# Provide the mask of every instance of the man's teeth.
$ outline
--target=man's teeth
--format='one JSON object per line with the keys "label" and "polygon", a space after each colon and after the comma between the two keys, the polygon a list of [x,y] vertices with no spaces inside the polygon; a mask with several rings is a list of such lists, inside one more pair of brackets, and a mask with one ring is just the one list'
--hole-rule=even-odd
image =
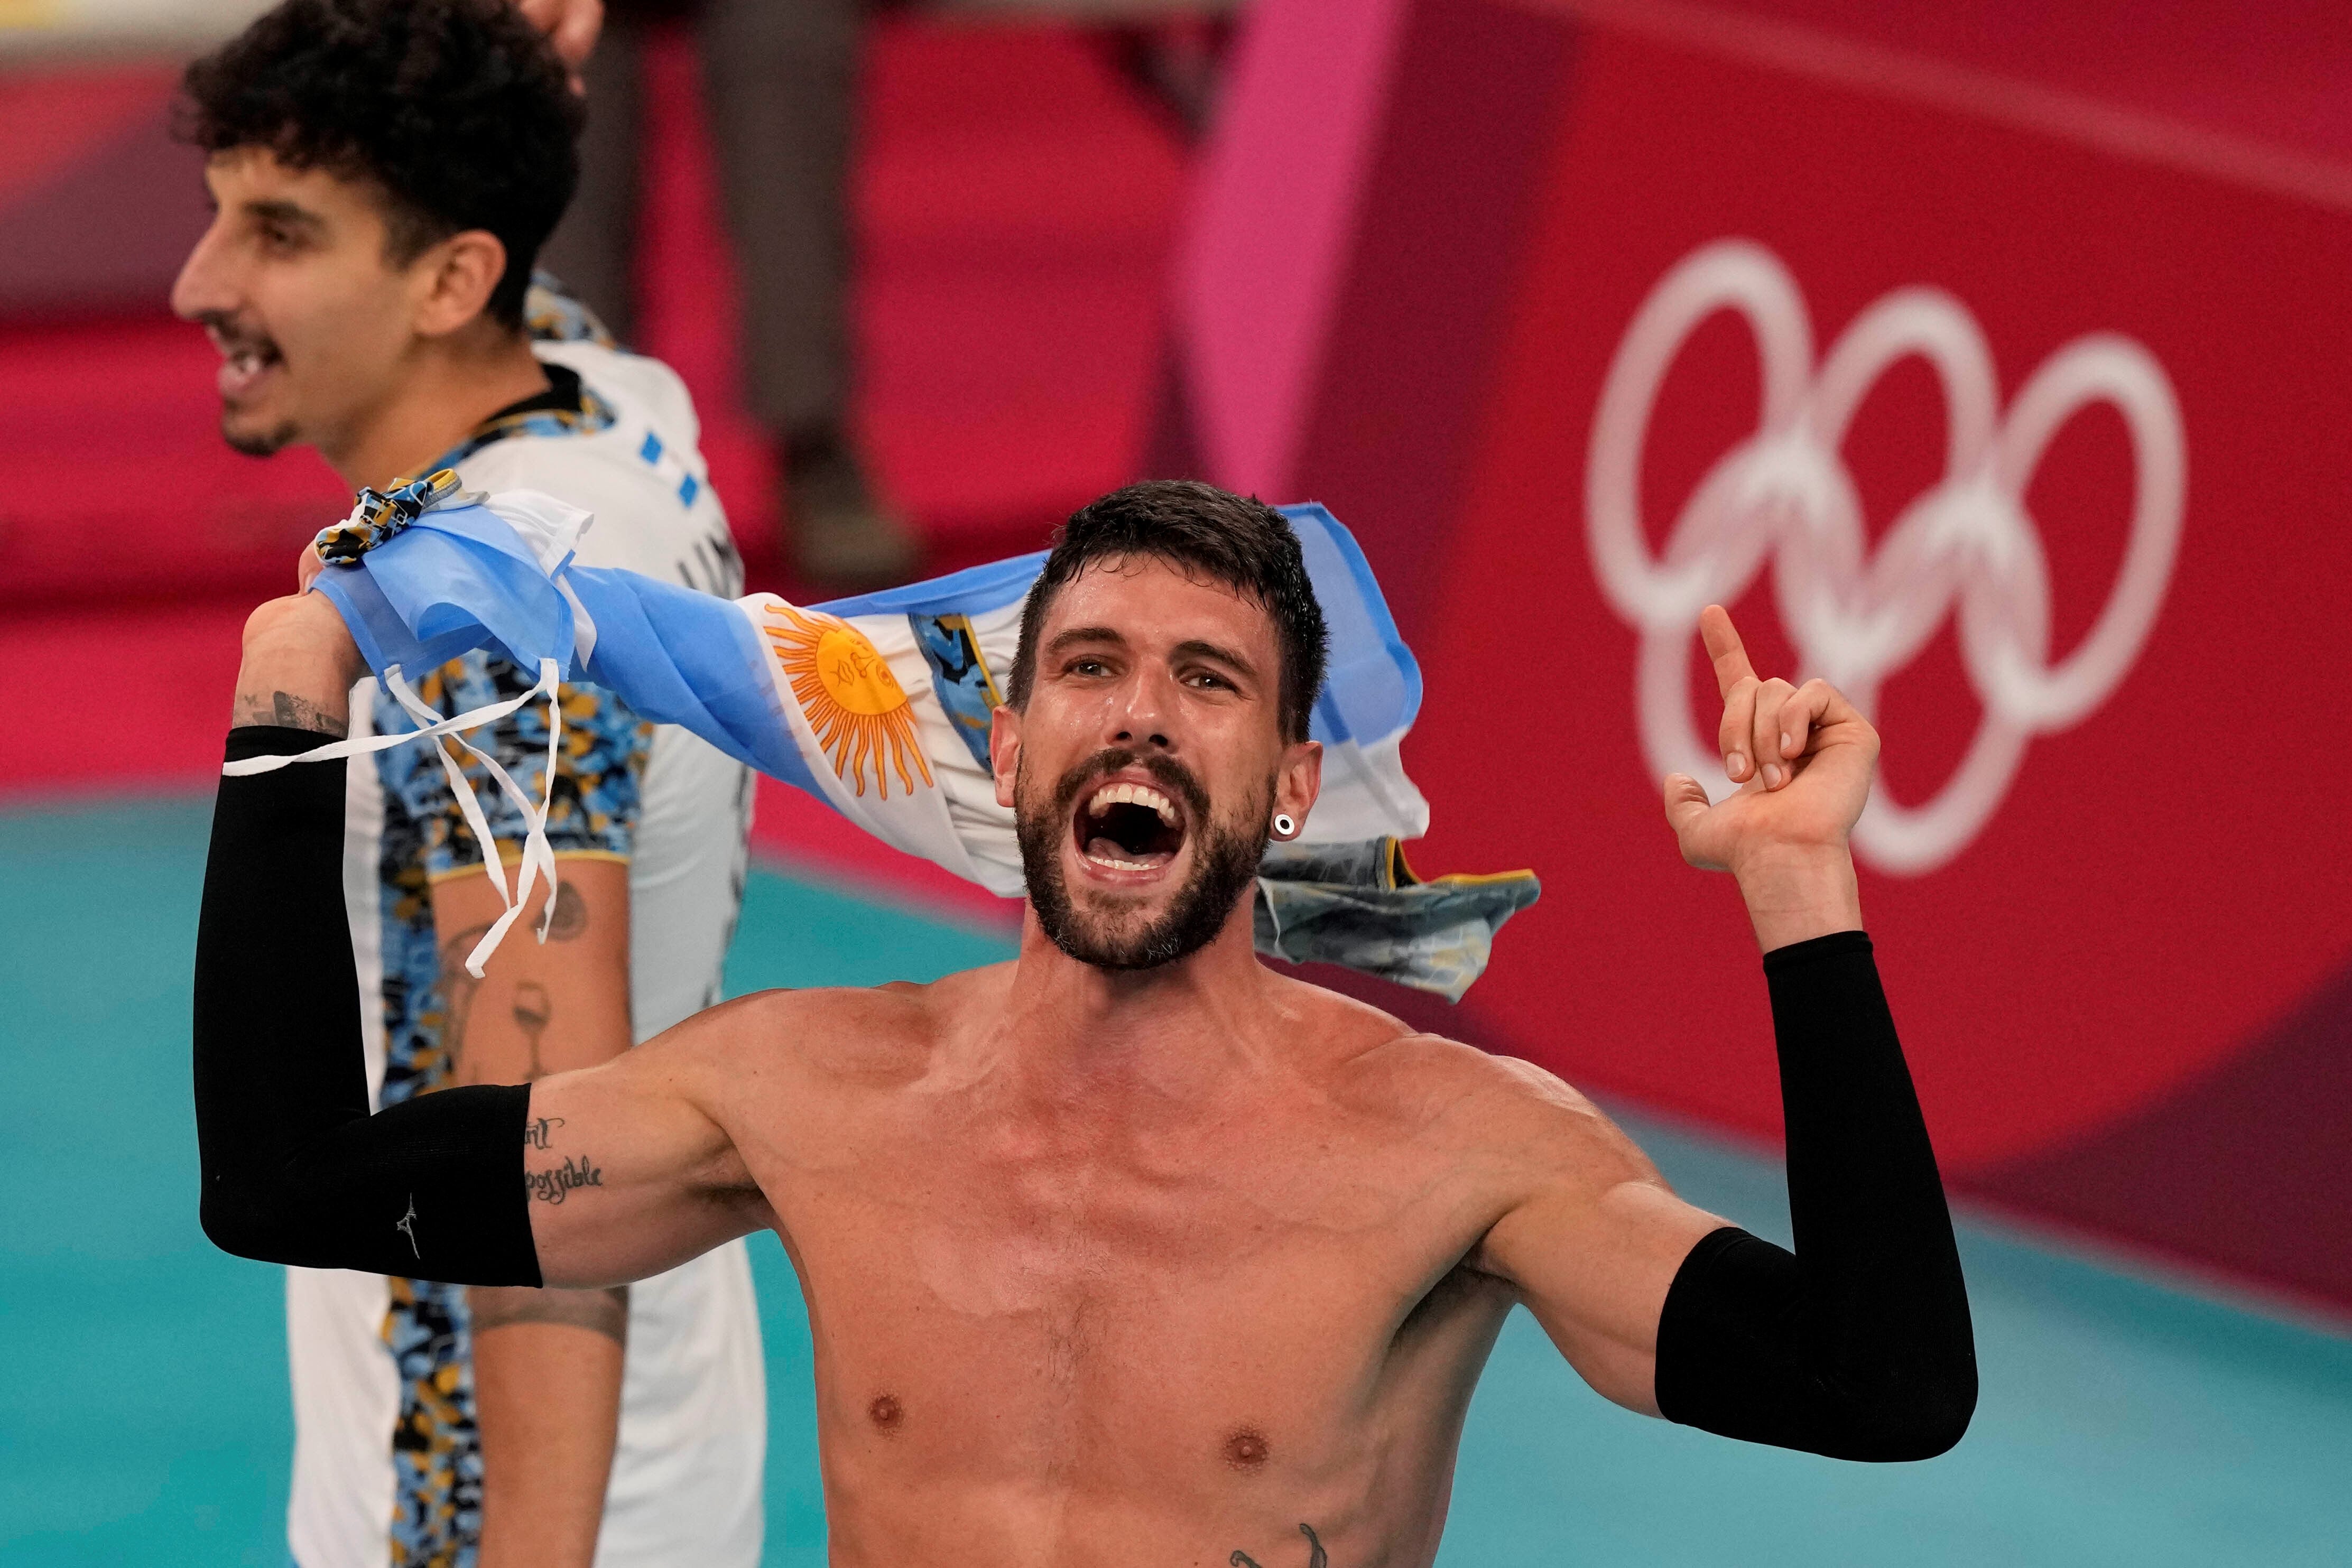
{"label": "man's teeth", "polygon": [[1117,783],[1097,790],[1089,802],[1089,815],[1096,817],[1104,816],[1112,806],[1124,803],[1143,806],[1154,810],[1165,825],[1176,826],[1177,818],[1173,804],[1165,796],[1147,786],[1130,783]]}
{"label": "man's teeth", "polygon": [[1089,852],[1087,859],[1098,865],[1117,870],[1150,871],[1152,867],[1144,863],[1118,858],[1099,855]]}

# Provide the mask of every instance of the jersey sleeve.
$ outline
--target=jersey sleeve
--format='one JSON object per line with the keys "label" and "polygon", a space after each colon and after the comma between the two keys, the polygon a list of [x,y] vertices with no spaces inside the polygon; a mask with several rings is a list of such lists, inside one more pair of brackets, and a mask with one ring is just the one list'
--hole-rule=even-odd
{"label": "jersey sleeve", "polygon": [[[655,728],[606,688],[582,681],[560,687],[562,727],[547,824],[548,838],[558,857],[630,860],[642,811],[644,778]],[[385,781],[422,831],[425,871],[436,882],[479,867],[485,857],[437,760],[420,746],[392,752]],[[449,662],[415,683],[416,695],[427,706],[447,716],[529,691],[535,680],[509,662],[476,652]],[[467,737],[494,758],[534,802],[544,789],[548,748],[547,705],[537,700]],[[461,765],[506,862],[516,862],[528,828],[521,814],[478,762],[450,739],[442,743]],[[406,716],[384,699],[379,703],[379,728],[410,727]]]}

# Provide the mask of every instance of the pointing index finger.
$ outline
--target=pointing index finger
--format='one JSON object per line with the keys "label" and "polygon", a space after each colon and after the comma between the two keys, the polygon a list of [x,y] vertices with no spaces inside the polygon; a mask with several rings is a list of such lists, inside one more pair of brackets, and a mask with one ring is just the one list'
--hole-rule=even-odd
{"label": "pointing index finger", "polygon": [[1754,678],[1754,671],[1727,610],[1718,605],[1709,605],[1701,613],[1698,631],[1717,680],[1720,696],[1727,697],[1738,682]]}

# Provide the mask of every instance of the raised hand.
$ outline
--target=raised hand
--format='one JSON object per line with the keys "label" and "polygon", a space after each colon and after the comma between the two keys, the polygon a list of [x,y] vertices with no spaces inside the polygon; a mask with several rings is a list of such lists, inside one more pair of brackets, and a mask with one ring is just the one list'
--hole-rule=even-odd
{"label": "raised hand", "polygon": [[1677,773],[1664,780],[1664,810],[1686,862],[1701,869],[1731,871],[1738,879],[1765,947],[1861,925],[1847,838],[1866,800],[1880,743],[1876,731],[1842,694],[1818,678],[1795,687],[1784,679],[1759,680],[1726,610],[1709,605],[1700,618],[1700,632],[1725,705],[1717,739],[1727,774],[1739,788],[1714,804],[1696,779]]}
{"label": "raised hand", "polygon": [[602,0],[517,0],[518,8],[524,17],[548,36],[556,51],[572,74],[572,84],[575,91],[583,90],[581,71],[599,36],[604,19]]}

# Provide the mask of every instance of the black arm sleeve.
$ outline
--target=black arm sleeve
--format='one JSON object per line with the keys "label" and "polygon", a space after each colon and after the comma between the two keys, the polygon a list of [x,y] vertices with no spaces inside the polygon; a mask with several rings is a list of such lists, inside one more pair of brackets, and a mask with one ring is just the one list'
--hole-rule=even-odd
{"label": "black arm sleeve", "polygon": [[[342,894],[344,763],[340,758],[220,781],[199,921],[194,1004],[194,1086],[202,1174],[201,1224],[224,1250],[258,1260],[476,1284],[541,1284],[522,1168],[528,1087],[453,1087],[369,1114],[357,978]],[[310,732],[257,726],[230,732],[228,758],[306,751],[323,738]]]}
{"label": "black arm sleeve", "polygon": [[1849,931],[1790,946],[1765,956],[1782,1082],[1793,1254],[1732,1227],[1705,1236],[1682,1264],[1662,1310],[1655,1362],[1655,1396],[1665,1417],[1726,1436],[1857,1460],[1930,1458],[1957,1444],[1972,1416],[1978,1388],[1969,1312],[1957,1249],[1931,1146],[1865,935]]}

